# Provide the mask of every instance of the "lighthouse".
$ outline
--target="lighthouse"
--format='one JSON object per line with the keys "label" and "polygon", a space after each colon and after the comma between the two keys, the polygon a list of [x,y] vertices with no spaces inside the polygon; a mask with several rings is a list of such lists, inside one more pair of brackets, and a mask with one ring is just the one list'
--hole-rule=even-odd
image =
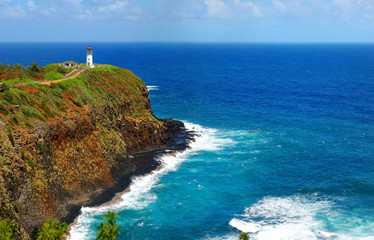
{"label": "lighthouse", "polygon": [[92,67],[90,68],[94,67],[93,63],[93,59],[92,48],[89,46],[87,49],[87,53],[86,62],[87,66]]}

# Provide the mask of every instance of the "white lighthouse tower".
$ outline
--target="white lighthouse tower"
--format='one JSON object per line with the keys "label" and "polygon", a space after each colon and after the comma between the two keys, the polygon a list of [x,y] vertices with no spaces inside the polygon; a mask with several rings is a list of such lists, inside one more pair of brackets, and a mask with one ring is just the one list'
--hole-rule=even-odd
{"label": "white lighthouse tower", "polygon": [[93,60],[92,48],[89,46],[87,49],[87,53],[86,62],[87,66],[91,67],[92,68],[94,67]]}

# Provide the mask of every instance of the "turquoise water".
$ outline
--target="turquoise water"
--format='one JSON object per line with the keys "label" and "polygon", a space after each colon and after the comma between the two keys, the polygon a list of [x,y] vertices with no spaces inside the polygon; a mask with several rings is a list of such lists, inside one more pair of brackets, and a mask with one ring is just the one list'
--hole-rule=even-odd
{"label": "turquoise water", "polygon": [[[186,152],[175,155],[165,155],[159,159],[164,165],[163,169],[150,175],[134,178],[130,193],[122,194],[118,201],[94,208],[83,208],[77,224],[73,229],[70,239],[94,239],[96,230],[105,211],[112,210],[120,214],[121,239],[237,239],[241,231],[249,232],[252,239],[374,239],[374,45],[268,45],[190,44],[120,44],[98,43],[93,45],[94,61],[125,67],[135,72],[149,87],[152,107],[156,116],[163,118],[170,117],[184,121],[189,128],[201,134]],[[31,44],[0,44],[0,60],[4,63],[19,63],[28,64],[35,60],[40,64],[69,60],[83,62],[86,44],[63,44],[59,45]],[[21,58],[18,51],[25,51],[38,57]]]}

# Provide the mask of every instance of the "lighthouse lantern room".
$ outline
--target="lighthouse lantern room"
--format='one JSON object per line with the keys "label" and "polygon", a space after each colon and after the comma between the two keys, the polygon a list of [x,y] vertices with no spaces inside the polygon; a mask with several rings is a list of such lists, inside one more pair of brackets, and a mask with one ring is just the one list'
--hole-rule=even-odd
{"label": "lighthouse lantern room", "polygon": [[92,67],[90,68],[94,67],[93,60],[92,48],[89,46],[87,49],[87,55],[86,62],[87,66]]}

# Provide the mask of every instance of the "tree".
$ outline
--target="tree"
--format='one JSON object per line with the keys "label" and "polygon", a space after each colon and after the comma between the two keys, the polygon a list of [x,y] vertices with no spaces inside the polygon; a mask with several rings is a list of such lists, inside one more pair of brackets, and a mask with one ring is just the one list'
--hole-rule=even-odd
{"label": "tree", "polygon": [[33,62],[30,68],[31,71],[34,72],[38,73],[41,72],[42,69],[37,63]]}
{"label": "tree", "polygon": [[108,211],[106,215],[103,218],[103,219],[109,221],[107,222],[102,222],[100,226],[97,228],[98,232],[96,233],[97,237],[96,239],[99,240],[113,240],[117,239],[118,235],[120,234],[119,230],[119,226],[116,222],[116,219],[119,218],[118,214],[114,212]]}
{"label": "tree", "polygon": [[65,240],[66,238],[66,234],[67,234],[69,230],[68,226],[65,222],[58,224],[56,219],[51,219],[53,220],[47,220],[39,231],[37,236],[37,240]]}
{"label": "tree", "polygon": [[1,63],[0,64],[0,75],[4,74],[6,71],[6,66]]}
{"label": "tree", "polygon": [[0,239],[3,240],[16,240],[15,235],[14,237],[15,231],[14,232],[15,224],[9,219],[5,219],[0,221]]}
{"label": "tree", "polygon": [[249,236],[248,233],[242,232],[240,235],[239,240],[249,240]]}
{"label": "tree", "polygon": [[59,66],[56,70],[58,73],[65,74],[69,72],[70,71],[66,68],[62,66]]}

